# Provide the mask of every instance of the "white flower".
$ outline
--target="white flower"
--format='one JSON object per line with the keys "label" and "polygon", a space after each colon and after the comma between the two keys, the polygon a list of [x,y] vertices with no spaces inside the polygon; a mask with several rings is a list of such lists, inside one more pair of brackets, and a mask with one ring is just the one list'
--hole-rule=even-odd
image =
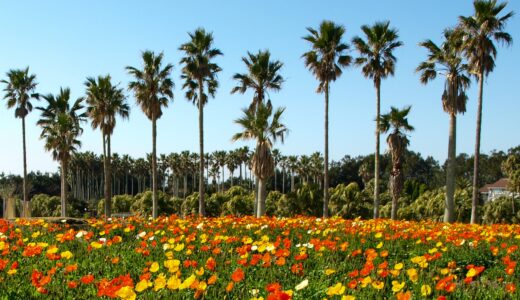
{"label": "white flower", "polygon": [[147,232],[143,231],[141,232],[137,235],[137,239],[142,238],[147,234],[145,233]]}
{"label": "white flower", "polygon": [[303,280],[302,282],[295,286],[295,290],[298,291],[303,289],[308,286],[308,279]]}
{"label": "white flower", "polygon": [[[79,230],[75,237],[79,239],[80,238],[86,233],[84,230],[80,230],[80,232]],[[1,232],[0,234],[1,236]]]}
{"label": "white flower", "polygon": [[257,245],[253,245],[251,248],[252,251],[256,251],[258,249]]}
{"label": "white flower", "polygon": [[249,291],[251,292],[249,293],[251,293],[253,297],[257,295],[259,292],[259,290],[257,289],[253,289]]}
{"label": "white flower", "polygon": [[260,229],[262,230],[268,228],[268,225],[263,225],[263,227],[262,225]]}
{"label": "white flower", "polygon": [[301,244],[300,243],[296,244],[295,248],[296,247],[297,248],[301,247]]}
{"label": "white flower", "polygon": [[151,236],[149,239],[150,241],[154,240],[155,236]]}
{"label": "white flower", "polygon": [[165,251],[169,249],[170,249],[171,245],[170,247],[170,244],[166,243],[164,244],[163,245],[163,250]]}
{"label": "white flower", "polygon": [[196,228],[200,230],[203,228],[204,224],[203,222],[202,222],[198,224]]}
{"label": "white flower", "polygon": [[99,242],[100,242],[104,244],[106,242],[106,238],[99,238]]}

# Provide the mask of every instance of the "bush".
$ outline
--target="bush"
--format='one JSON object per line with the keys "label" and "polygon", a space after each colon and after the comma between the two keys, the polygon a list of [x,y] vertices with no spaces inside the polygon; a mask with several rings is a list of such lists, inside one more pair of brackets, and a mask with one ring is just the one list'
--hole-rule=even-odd
{"label": "bush", "polygon": [[515,224],[520,223],[520,199],[514,199],[511,197],[500,197],[496,199],[485,204],[482,209],[482,224]]}
{"label": "bush", "polygon": [[30,205],[31,209],[31,216],[36,217],[55,217],[60,216],[61,204],[60,197],[56,196],[51,196],[44,194],[38,194],[32,197]]}
{"label": "bush", "polygon": [[[152,191],[147,191],[136,195],[133,203],[130,208],[132,212],[136,214],[147,215],[152,215]],[[174,206],[170,198],[168,198],[167,194],[159,190],[157,193],[158,215],[168,215],[174,213]]]}
{"label": "bush", "polygon": [[[117,195],[112,197],[112,213],[127,213],[131,211],[132,204],[134,203],[135,199],[135,198],[130,195]],[[98,214],[99,215],[103,215],[105,211],[105,199],[100,199],[97,206]]]}
{"label": "bush", "polygon": [[367,197],[366,194],[361,192],[357,183],[353,182],[346,186],[342,183],[334,188],[329,189],[330,192],[329,207],[331,215],[336,215],[344,218],[351,219],[358,217],[367,218],[371,217],[373,207],[371,197]]}

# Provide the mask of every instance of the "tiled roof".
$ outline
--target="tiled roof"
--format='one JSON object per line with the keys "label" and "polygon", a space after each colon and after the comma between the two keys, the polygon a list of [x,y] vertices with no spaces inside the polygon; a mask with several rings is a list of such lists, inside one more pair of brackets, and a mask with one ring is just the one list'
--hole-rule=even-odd
{"label": "tiled roof", "polygon": [[500,179],[494,183],[485,185],[481,188],[479,190],[480,193],[487,193],[492,189],[506,189],[508,186],[508,179],[506,178],[502,178]]}

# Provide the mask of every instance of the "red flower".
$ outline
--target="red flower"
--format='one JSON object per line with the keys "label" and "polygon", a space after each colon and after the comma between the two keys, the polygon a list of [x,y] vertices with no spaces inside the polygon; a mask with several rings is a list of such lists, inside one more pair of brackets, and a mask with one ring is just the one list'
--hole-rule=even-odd
{"label": "red flower", "polygon": [[83,284],[89,284],[93,282],[94,280],[94,276],[91,274],[83,276],[80,280]]}
{"label": "red flower", "polygon": [[245,277],[245,275],[242,269],[241,268],[237,268],[233,273],[231,276],[231,278],[234,282],[238,282],[242,281]]}

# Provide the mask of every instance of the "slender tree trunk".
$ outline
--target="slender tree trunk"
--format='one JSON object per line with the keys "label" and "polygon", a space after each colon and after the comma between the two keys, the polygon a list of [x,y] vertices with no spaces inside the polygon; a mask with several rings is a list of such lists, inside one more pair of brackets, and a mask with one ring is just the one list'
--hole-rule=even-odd
{"label": "slender tree trunk", "polygon": [[156,140],[157,136],[156,127],[156,118],[154,115],[152,118],[152,136],[153,142],[152,140],[153,145],[152,158],[152,209],[152,215],[153,219],[156,219],[158,215],[157,198],[157,169],[156,146]]}
{"label": "slender tree trunk", "polygon": [[450,113],[449,143],[448,146],[448,157],[446,175],[446,200],[445,207],[444,222],[452,223],[455,221],[454,206],[455,180],[456,154],[456,113]]}
{"label": "slender tree trunk", "polygon": [[380,79],[375,79],[376,94],[376,129],[375,133],[376,137],[375,162],[374,175],[375,175],[374,184],[374,217],[375,219],[379,218],[379,173],[380,165],[379,167],[380,161],[380,132],[378,122],[380,115]]}
{"label": "slender tree trunk", "polygon": [[329,198],[328,191],[329,184],[328,169],[328,155],[329,147],[328,143],[329,115],[329,84],[327,81],[325,84],[325,131],[324,144],[325,142],[324,151],[324,174],[323,197],[323,217],[327,219],[329,215],[328,210],[328,202]]}
{"label": "slender tree trunk", "polygon": [[[111,148],[111,138],[110,134],[106,134],[107,154],[107,181],[106,183],[108,187],[112,186],[112,169]],[[112,189],[108,188],[108,197],[106,202],[107,206],[106,207],[106,218],[110,218],[111,217],[112,207]]]}
{"label": "slender tree trunk", "polygon": [[67,163],[66,160],[62,159],[61,164],[61,217],[65,218],[66,216],[66,199],[67,195],[66,178],[67,173],[66,172],[66,167]]}
{"label": "slender tree trunk", "polygon": [[295,190],[295,181],[294,172],[291,171],[291,192],[294,192]]}
{"label": "slender tree trunk", "polygon": [[28,194],[27,184],[28,186],[27,179],[27,164],[26,153],[27,155],[26,146],[26,142],[25,121],[25,117],[23,117],[22,120],[22,124],[23,146],[23,198],[23,217],[29,218],[31,215],[29,203]]}
{"label": "slender tree trunk", "polygon": [[478,215],[479,193],[478,191],[479,183],[478,179],[479,175],[479,161],[480,151],[481,129],[482,116],[483,96],[483,86],[484,76],[482,68],[479,75],[479,81],[478,102],[477,113],[476,136],[475,146],[474,161],[473,181],[472,202],[471,220],[471,224],[476,224],[478,221]]}
{"label": "slender tree trunk", "polygon": [[202,100],[203,90],[203,80],[199,78],[199,99],[198,103],[199,109],[199,133],[200,155],[200,163],[199,168],[200,172],[199,177],[199,216],[206,216],[205,207],[205,196],[204,173],[204,142],[203,119],[203,110],[204,104]]}
{"label": "slender tree trunk", "polygon": [[275,165],[274,172],[274,190],[276,191],[278,190],[277,185],[277,169]]}
{"label": "slender tree trunk", "polygon": [[255,176],[255,180],[254,199],[254,215],[257,216],[258,216],[259,212],[259,190],[260,186],[259,177],[257,176]]}
{"label": "slender tree trunk", "polygon": [[282,193],[285,194],[285,182],[286,172],[285,168],[283,168],[282,173]]}
{"label": "slender tree trunk", "polygon": [[110,176],[108,174],[108,162],[107,147],[107,143],[106,136],[104,132],[102,132],[103,144],[103,156],[104,178],[104,192],[105,204],[105,208],[104,215],[105,213],[105,218],[107,217],[111,210],[110,192],[111,186],[110,188],[109,180]]}
{"label": "slender tree trunk", "polygon": [[266,184],[265,179],[260,179],[257,175],[258,189],[258,204],[256,217],[261,217],[265,215],[266,203]]}
{"label": "slender tree trunk", "polygon": [[186,198],[187,191],[188,185],[188,178],[187,174],[184,174],[184,181],[183,194],[183,198]]}

